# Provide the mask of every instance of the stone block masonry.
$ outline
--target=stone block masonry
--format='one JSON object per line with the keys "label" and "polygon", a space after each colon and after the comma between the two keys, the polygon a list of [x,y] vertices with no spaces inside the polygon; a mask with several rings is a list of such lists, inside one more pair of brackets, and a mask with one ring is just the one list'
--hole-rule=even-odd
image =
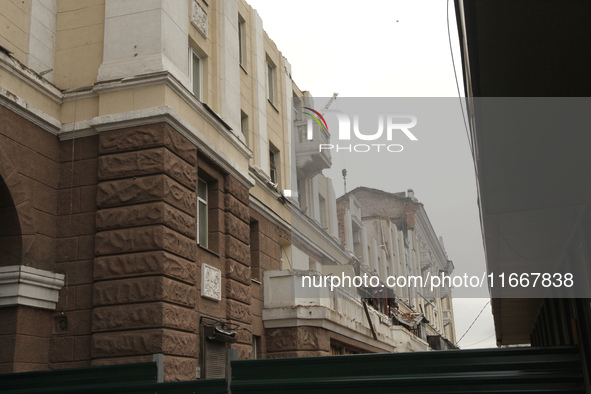
{"label": "stone block masonry", "polygon": [[198,173],[197,162],[197,148],[165,123],[140,127],[111,131],[100,134],[98,142],[97,195],[94,278],[92,325],[92,365],[126,362],[159,353],[165,354],[166,380],[193,380],[199,347],[198,326],[198,278],[196,233],[197,223],[196,193]]}

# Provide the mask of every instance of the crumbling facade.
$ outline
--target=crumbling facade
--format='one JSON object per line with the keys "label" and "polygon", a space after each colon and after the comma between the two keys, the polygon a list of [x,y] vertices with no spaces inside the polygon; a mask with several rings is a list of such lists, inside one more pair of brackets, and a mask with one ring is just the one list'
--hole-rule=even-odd
{"label": "crumbling facade", "polygon": [[[360,187],[338,198],[338,211],[341,237],[346,248],[359,259],[361,271],[379,276],[383,284],[388,283],[388,278],[405,278],[405,281],[396,281],[397,286],[388,286],[388,297],[369,291],[367,298],[380,310],[393,317],[396,321],[412,330],[415,335],[429,342],[430,346],[435,349],[454,348],[456,342],[451,289],[448,283],[435,287],[411,285],[408,279],[412,277],[425,279],[425,284],[429,284],[428,278],[443,275],[450,276],[454,268],[445,251],[442,238],[437,237],[431,225],[423,205],[414,196],[414,192],[389,193],[375,189]],[[387,299],[396,299],[395,305]]]}

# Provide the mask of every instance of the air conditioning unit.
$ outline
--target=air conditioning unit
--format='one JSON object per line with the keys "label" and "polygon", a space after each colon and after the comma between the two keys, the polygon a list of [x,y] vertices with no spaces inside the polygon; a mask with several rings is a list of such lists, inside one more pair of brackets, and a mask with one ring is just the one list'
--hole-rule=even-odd
{"label": "air conditioning unit", "polygon": [[205,335],[208,339],[223,342],[236,342],[237,338],[236,337],[236,332],[232,331],[228,331],[222,328],[217,327],[212,325],[213,326],[208,326],[204,327]]}

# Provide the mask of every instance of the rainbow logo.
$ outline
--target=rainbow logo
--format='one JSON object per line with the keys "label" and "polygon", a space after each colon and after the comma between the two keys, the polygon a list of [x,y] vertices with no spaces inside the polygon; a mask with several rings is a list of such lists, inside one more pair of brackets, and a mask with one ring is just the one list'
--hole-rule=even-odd
{"label": "rainbow logo", "polygon": [[305,114],[309,116],[317,122],[321,129],[324,129],[328,134],[328,127],[326,122],[323,116],[317,111],[313,109],[308,107],[303,107],[306,109],[312,112],[318,116],[316,116],[310,113],[306,112],[304,112]]}

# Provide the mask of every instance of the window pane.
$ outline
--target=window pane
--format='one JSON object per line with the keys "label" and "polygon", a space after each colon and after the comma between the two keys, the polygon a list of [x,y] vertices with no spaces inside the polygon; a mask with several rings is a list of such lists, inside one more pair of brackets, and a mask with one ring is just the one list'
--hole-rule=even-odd
{"label": "window pane", "polygon": [[207,217],[207,205],[201,201],[199,201],[198,206],[198,234],[199,238],[198,241],[201,246],[207,247],[208,234]]}
{"label": "window pane", "polygon": [[192,56],[192,70],[193,92],[195,96],[199,99],[201,99],[201,93],[200,95],[201,89],[201,60],[193,51]]}
{"label": "window pane", "polygon": [[274,102],[274,83],[273,85],[274,79],[273,72],[274,70],[270,63],[267,63],[268,69],[268,93],[269,99],[273,104]]}
{"label": "window pane", "polygon": [[204,200],[206,203],[207,201],[207,183],[205,182],[206,181],[200,180],[198,182],[198,198]]}
{"label": "window pane", "polygon": [[243,64],[243,47],[244,43],[243,32],[243,24],[244,23],[239,20],[238,26],[239,44],[239,62],[242,66]]}

